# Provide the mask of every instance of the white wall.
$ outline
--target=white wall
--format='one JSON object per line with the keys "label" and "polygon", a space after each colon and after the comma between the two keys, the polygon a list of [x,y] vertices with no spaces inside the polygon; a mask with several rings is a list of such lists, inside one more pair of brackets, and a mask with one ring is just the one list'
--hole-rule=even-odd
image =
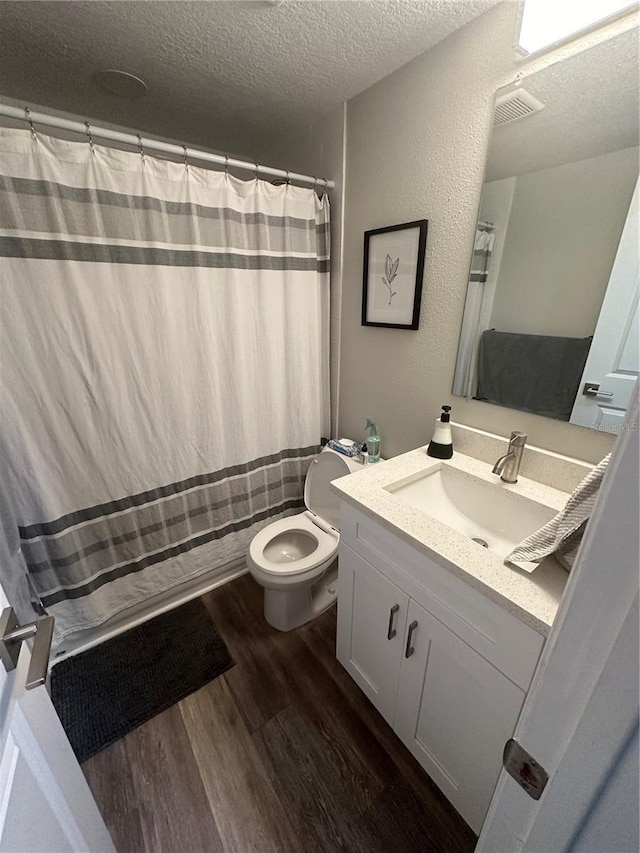
{"label": "white wall", "polygon": [[593,335],[638,174],[638,147],[623,150],[518,176],[515,180],[515,188],[492,314],[489,326],[502,331],[580,337]]}
{"label": "white wall", "polygon": [[[513,429],[526,430],[533,444],[596,462],[610,450],[611,436],[476,401],[451,398],[451,387],[491,122],[495,90],[509,80],[512,73],[516,3],[503,3],[481,16],[415,60],[348,102],[342,333],[340,384],[340,432],[356,439],[362,436],[365,417],[371,417],[380,425],[384,455],[393,455],[428,442],[441,404],[453,403],[455,421],[506,435]],[[427,217],[429,224],[420,327],[418,331],[380,329],[360,326],[363,238],[365,230]]]}

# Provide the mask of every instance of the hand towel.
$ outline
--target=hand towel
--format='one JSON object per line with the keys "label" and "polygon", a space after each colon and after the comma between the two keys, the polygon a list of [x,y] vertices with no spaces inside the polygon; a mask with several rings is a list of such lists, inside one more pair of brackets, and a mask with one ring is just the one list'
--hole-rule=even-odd
{"label": "hand towel", "polygon": [[601,483],[611,454],[609,454],[583,479],[569,498],[565,507],[550,521],[537,531],[524,539],[504,560],[517,565],[521,562],[536,562],[553,553],[564,568],[568,570],[572,568],[585,527],[593,511]]}

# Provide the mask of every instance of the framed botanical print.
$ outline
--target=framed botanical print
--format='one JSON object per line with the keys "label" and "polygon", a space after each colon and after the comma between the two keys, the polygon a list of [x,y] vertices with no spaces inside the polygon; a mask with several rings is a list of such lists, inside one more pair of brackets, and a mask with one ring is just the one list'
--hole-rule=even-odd
{"label": "framed botanical print", "polygon": [[418,330],[428,222],[426,219],[368,231],[364,235],[364,260],[362,314],[362,325]]}

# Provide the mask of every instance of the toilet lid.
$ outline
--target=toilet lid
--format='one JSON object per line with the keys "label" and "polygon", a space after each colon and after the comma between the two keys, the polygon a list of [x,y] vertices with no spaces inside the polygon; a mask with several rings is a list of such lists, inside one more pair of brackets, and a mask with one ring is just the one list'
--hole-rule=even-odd
{"label": "toilet lid", "polygon": [[330,482],[351,472],[347,459],[339,454],[329,450],[325,452],[321,452],[312,462],[307,473],[305,481],[304,498],[306,507],[334,528],[339,530],[339,498],[330,489]]}

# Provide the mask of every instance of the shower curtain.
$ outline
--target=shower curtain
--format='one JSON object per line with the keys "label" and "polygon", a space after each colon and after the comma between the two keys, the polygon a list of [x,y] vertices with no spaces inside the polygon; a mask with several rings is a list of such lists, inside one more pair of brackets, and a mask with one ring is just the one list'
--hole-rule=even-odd
{"label": "shower curtain", "polygon": [[269,521],[300,510],[305,472],[329,430],[328,328],[329,207],[314,191],[231,176],[129,153],[7,129],[0,130],[0,391],[0,471],[15,511],[30,580],[47,611],[56,617],[56,644],[71,631],[97,625],[128,606],[244,555],[254,532]]}
{"label": "shower curtain", "polygon": [[483,329],[479,326],[488,275],[490,260],[495,240],[495,231],[486,227],[476,229],[472,262],[468,284],[452,391],[455,396],[473,397],[476,391],[476,368],[478,356],[478,347]]}

